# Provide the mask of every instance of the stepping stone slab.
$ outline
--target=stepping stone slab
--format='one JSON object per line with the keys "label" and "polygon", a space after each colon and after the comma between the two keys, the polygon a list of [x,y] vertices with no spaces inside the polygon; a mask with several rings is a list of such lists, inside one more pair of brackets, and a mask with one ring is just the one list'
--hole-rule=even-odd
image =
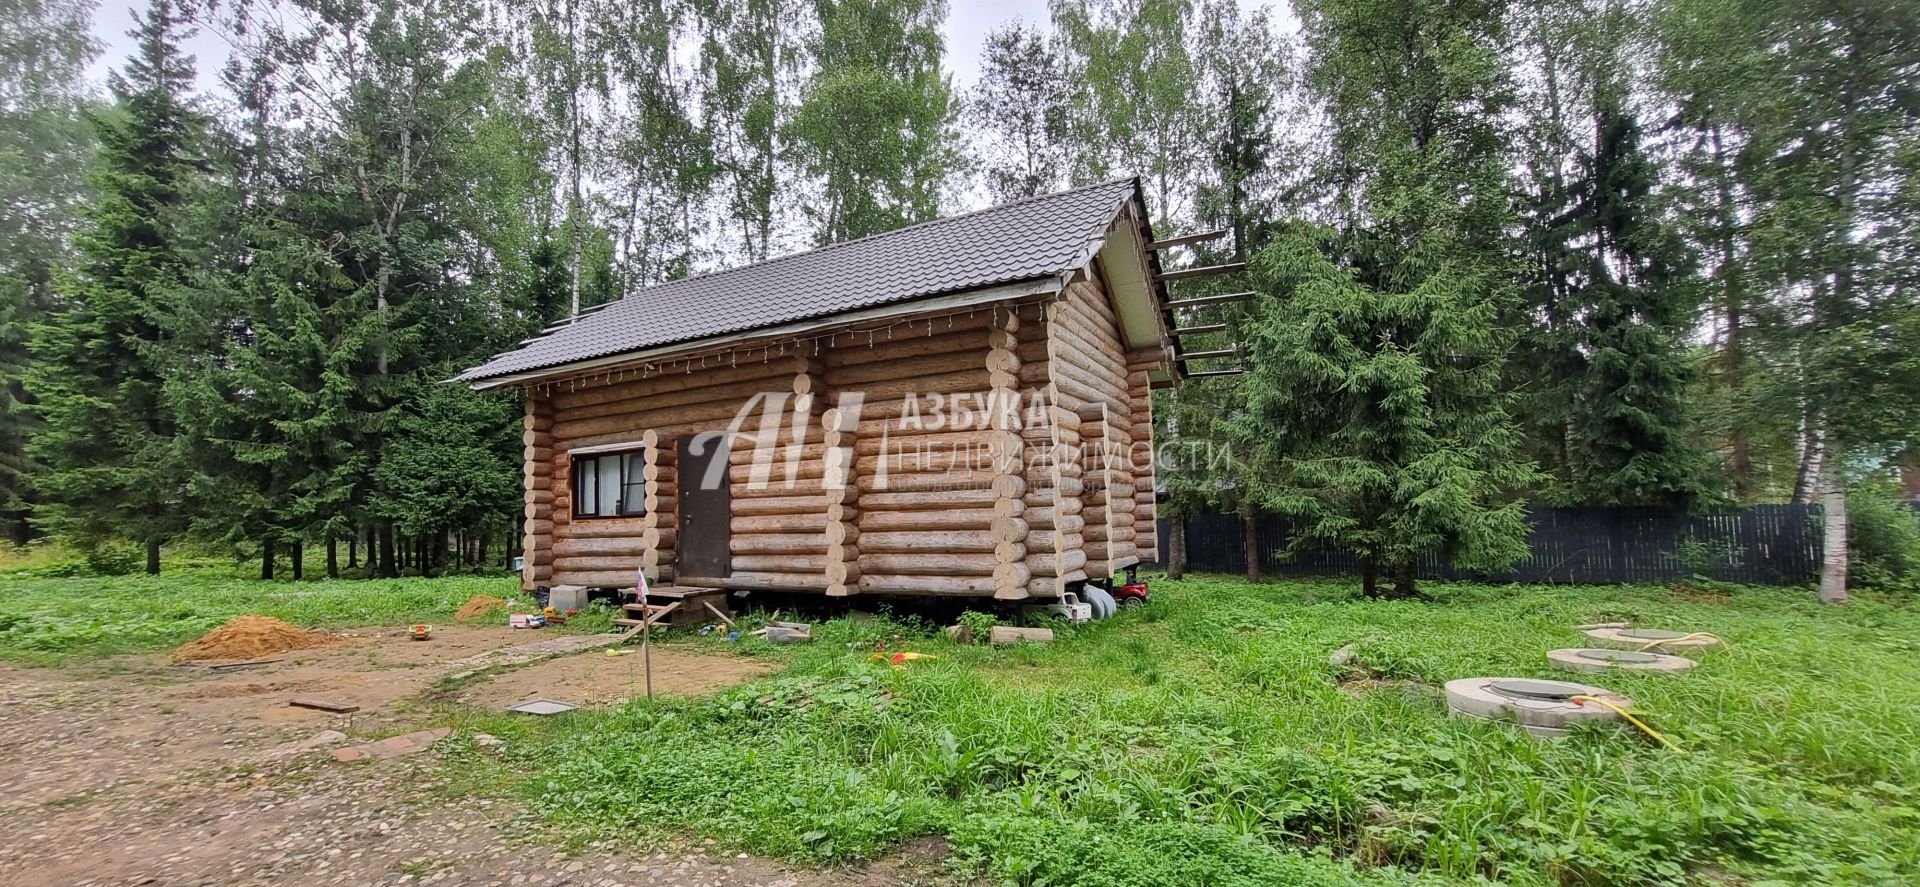
{"label": "stepping stone slab", "polygon": [[507,711],[526,714],[548,716],[559,714],[577,709],[576,705],[559,701],[543,699],[539,699],[507,707]]}
{"label": "stepping stone slab", "polygon": [[349,762],[366,759],[385,759],[409,755],[423,750],[451,734],[452,728],[442,727],[395,736],[369,743],[337,749],[332,752],[335,759],[342,762]]}
{"label": "stepping stone slab", "polygon": [[1690,632],[1643,628],[1597,628],[1583,632],[1595,647],[1670,654],[1692,650],[1703,650],[1719,646],[1720,642],[1716,637],[1690,636]]}
{"label": "stepping stone slab", "polygon": [[1586,673],[1614,671],[1636,671],[1666,674],[1676,674],[1690,670],[1698,664],[1693,660],[1668,654],[1604,648],[1567,648],[1548,651],[1547,656],[1550,665],[1561,670]]}

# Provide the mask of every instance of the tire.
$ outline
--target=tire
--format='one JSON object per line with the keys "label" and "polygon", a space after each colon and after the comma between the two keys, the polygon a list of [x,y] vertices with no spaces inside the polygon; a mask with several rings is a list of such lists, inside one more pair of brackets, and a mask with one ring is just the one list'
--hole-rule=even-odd
{"label": "tire", "polygon": [[1118,601],[1118,605],[1122,608],[1130,609],[1144,606],[1146,602],[1146,598],[1135,596],[1129,596]]}
{"label": "tire", "polygon": [[1117,610],[1116,603],[1113,597],[1105,590],[1089,584],[1084,591],[1084,595],[1093,605],[1095,619],[1101,619],[1108,618],[1114,615]]}

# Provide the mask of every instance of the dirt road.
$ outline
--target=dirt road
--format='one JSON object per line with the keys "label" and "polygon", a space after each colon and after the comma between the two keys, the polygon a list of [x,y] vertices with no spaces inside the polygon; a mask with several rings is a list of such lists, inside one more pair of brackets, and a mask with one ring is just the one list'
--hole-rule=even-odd
{"label": "dirt road", "polygon": [[[790,871],[766,860],[717,854],[697,841],[652,854],[604,844],[562,853],[558,837],[513,801],[454,794],[439,776],[435,749],[388,760],[344,764],[334,761],[325,731],[353,733],[349,742],[435,724],[431,708],[406,704],[435,683],[527,638],[506,629],[455,627],[420,645],[395,632],[352,638],[340,645],[295,653],[269,666],[230,672],[178,668],[159,657],[130,657],[64,671],[0,667],[0,885],[250,885],[327,884],[562,885],[876,885],[923,883],[938,873],[938,848],[926,847],[858,872]],[[500,708],[533,692],[593,705],[622,695],[624,659],[593,650],[512,669],[460,688],[467,703]],[[750,677],[762,668],[740,660],[655,651],[656,691],[697,692]],[[287,706],[291,696],[321,696],[362,706],[349,717]]]}

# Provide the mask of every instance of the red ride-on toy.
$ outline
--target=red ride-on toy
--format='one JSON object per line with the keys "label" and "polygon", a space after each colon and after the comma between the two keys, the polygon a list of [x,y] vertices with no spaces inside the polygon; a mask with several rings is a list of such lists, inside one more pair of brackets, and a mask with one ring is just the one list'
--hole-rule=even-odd
{"label": "red ride-on toy", "polygon": [[1138,579],[1136,573],[1137,567],[1126,567],[1124,584],[1117,584],[1112,587],[1110,592],[1116,604],[1121,607],[1136,607],[1146,604],[1149,599],[1149,587],[1146,582]]}

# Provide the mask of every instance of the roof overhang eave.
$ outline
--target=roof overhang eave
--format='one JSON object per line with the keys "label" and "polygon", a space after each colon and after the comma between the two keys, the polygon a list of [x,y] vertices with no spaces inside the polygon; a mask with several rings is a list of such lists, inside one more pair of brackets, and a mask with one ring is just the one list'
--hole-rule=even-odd
{"label": "roof overhang eave", "polygon": [[677,353],[703,351],[749,341],[812,334],[837,326],[991,303],[1058,292],[1064,285],[1060,275],[1040,277],[846,312],[770,327],[765,327],[625,352],[491,377],[464,379],[473,390],[522,386],[617,365],[663,358]]}

